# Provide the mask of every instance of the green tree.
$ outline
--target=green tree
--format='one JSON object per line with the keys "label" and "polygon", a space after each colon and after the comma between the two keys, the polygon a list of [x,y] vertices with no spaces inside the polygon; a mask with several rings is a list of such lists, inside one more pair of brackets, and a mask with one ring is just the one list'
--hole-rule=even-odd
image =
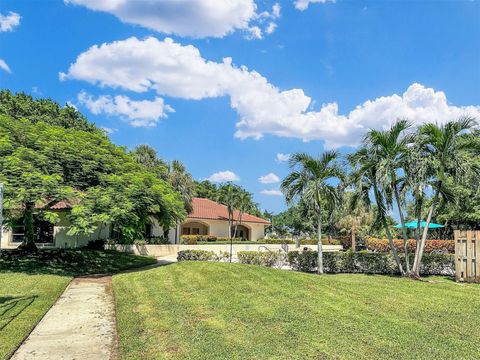
{"label": "green tree", "polygon": [[422,146],[433,170],[430,185],[433,189],[433,196],[427,214],[425,227],[423,231],[421,240],[416,252],[413,267],[413,274],[418,277],[420,276],[420,268],[426,240],[428,232],[428,228],[439,202],[440,196],[446,201],[454,201],[452,191],[448,187],[448,177],[460,180],[468,176],[469,173],[478,176],[480,169],[475,166],[474,163],[467,161],[469,157],[475,156],[479,156],[479,150],[476,141],[476,132],[470,132],[476,124],[475,120],[467,117],[441,125],[429,123],[420,127],[419,131]]}
{"label": "green tree", "polygon": [[362,147],[354,153],[349,155],[348,159],[351,166],[351,178],[355,188],[356,196],[360,200],[365,204],[369,204],[369,197],[372,192],[376,207],[376,218],[375,227],[381,226],[384,229],[389,242],[390,249],[401,274],[405,274],[403,267],[394,244],[393,237],[390,228],[389,217],[387,213],[388,209],[391,208],[391,193],[387,185],[386,191],[379,179],[379,173],[378,168],[379,160],[367,142]]}
{"label": "green tree", "polygon": [[377,130],[369,130],[364,141],[368,144],[373,157],[377,160],[377,181],[384,183],[384,189],[387,189],[387,198],[389,198],[389,193],[393,194],[396,202],[402,228],[402,233],[404,244],[405,262],[406,272],[410,274],[410,265],[408,253],[408,238],[405,225],[404,206],[404,200],[400,193],[399,184],[399,180],[400,174],[408,160],[408,148],[412,145],[414,138],[412,135],[406,133],[411,127],[407,120],[399,120],[392,125],[390,129],[381,131]]}
{"label": "green tree", "polygon": [[332,213],[339,199],[338,189],[330,183],[343,177],[342,171],[336,163],[338,157],[338,153],[334,151],[329,151],[324,153],[320,158],[316,158],[304,153],[296,153],[292,155],[289,161],[291,172],[281,183],[281,188],[289,204],[298,199],[315,211],[317,223],[318,273],[323,275],[322,229],[322,207],[324,199],[325,205]]}

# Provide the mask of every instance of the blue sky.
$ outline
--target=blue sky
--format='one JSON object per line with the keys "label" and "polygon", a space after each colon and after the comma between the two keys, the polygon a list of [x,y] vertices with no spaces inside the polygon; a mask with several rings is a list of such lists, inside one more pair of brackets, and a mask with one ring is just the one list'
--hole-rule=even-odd
{"label": "blue sky", "polygon": [[259,178],[272,172],[280,179],[288,173],[287,162],[277,160],[277,155],[303,151],[318,155],[326,148],[336,148],[345,153],[353,150],[366,129],[387,127],[397,117],[407,117],[416,124],[430,120],[442,122],[464,114],[480,116],[480,3],[476,1],[310,1],[298,1],[234,0],[227,6],[223,2],[192,0],[173,4],[163,0],[152,5],[145,1],[81,0],[58,1],[0,0],[0,83],[0,87],[29,93],[38,97],[49,97],[63,104],[70,102],[99,126],[109,129],[112,142],[131,148],[142,143],[150,144],[167,160],[180,159],[197,179],[214,178],[238,178],[238,183],[252,192],[262,208],[278,212],[285,207],[283,197],[276,195],[278,188],[275,176],[269,176],[270,183],[260,183]]}

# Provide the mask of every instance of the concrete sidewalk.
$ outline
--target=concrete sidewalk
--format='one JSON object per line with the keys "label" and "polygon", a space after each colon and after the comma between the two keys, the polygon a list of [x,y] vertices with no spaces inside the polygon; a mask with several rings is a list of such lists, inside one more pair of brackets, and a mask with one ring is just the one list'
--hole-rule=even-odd
{"label": "concrete sidewalk", "polygon": [[48,312],[13,356],[13,360],[28,359],[87,359],[104,360],[117,358],[117,340],[114,301],[110,276],[94,278],[77,278],[72,281],[56,303]]}

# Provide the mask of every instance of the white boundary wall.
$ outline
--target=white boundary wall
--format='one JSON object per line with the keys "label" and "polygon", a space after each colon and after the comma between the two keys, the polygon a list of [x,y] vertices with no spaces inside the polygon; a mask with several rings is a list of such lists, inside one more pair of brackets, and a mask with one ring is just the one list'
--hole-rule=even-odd
{"label": "white boundary wall", "polygon": [[[230,251],[230,244],[200,245],[189,245],[167,244],[165,245],[114,245],[109,249],[133,253],[139,255],[159,257],[176,257],[178,252],[184,250],[201,250],[214,251],[215,253],[226,252]],[[236,256],[236,252],[247,251],[266,251],[267,249],[273,251],[278,251],[282,249],[282,245],[278,244],[253,244],[232,244],[233,256]],[[343,250],[342,245],[323,245],[323,252],[337,252]],[[317,245],[302,245],[298,248],[289,244],[288,247],[288,251],[302,250],[305,248],[312,250],[317,250]]]}

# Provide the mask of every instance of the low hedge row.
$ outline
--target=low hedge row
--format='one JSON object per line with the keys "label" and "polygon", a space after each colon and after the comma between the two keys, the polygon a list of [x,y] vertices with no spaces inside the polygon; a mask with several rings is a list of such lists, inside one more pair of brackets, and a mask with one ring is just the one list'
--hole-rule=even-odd
{"label": "low hedge row", "polygon": [[[230,242],[231,239],[226,237],[218,237],[210,235],[184,235],[180,236],[181,244],[190,245],[194,245],[198,243],[213,242],[211,243],[220,242]],[[242,238],[233,238],[232,241],[238,242],[242,242]]]}
{"label": "low hedge row", "polygon": [[259,265],[263,266],[272,267],[276,266],[281,267],[284,265],[286,258],[286,254],[281,252],[267,251],[261,251],[263,252],[255,251],[243,251],[237,253],[238,261],[243,264]]}
{"label": "low hedge row", "polygon": [[[378,274],[398,274],[398,269],[392,255],[388,253],[356,252],[346,251],[348,252],[329,252],[323,254],[324,267],[324,271],[328,273],[355,273]],[[451,276],[455,274],[455,269],[454,256],[447,254],[437,254],[432,253],[423,255],[421,270],[421,275],[446,275]],[[314,272],[317,267],[317,251],[305,251],[303,252],[293,251],[288,253],[288,262],[294,270],[305,272]]]}
{"label": "low hedge row", "polygon": [[183,250],[178,252],[177,257],[177,261],[223,261],[229,259],[229,252],[221,252],[218,254],[212,251],[202,250]]}
{"label": "low hedge row", "polygon": [[[455,244],[454,240],[426,240],[425,249],[425,253],[455,253]],[[386,239],[381,239],[371,238],[365,240],[365,244],[368,250],[379,252],[389,252],[390,250],[389,241]],[[395,239],[394,244],[398,252],[403,253],[404,251],[404,245],[403,240]],[[408,242],[408,249],[409,253],[414,253],[416,248],[416,240],[410,239]]]}
{"label": "low hedge row", "polygon": [[[295,241],[291,239],[279,239],[272,238],[268,239],[258,240],[259,243],[270,244],[295,244]],[[322,239],[322,244],[325,245],[341,245],[341,241],[334,239],[328,240],[330,239]],[[304,239],[300,240],[300,245],[317,245],[317,240],[315,239]]]}

